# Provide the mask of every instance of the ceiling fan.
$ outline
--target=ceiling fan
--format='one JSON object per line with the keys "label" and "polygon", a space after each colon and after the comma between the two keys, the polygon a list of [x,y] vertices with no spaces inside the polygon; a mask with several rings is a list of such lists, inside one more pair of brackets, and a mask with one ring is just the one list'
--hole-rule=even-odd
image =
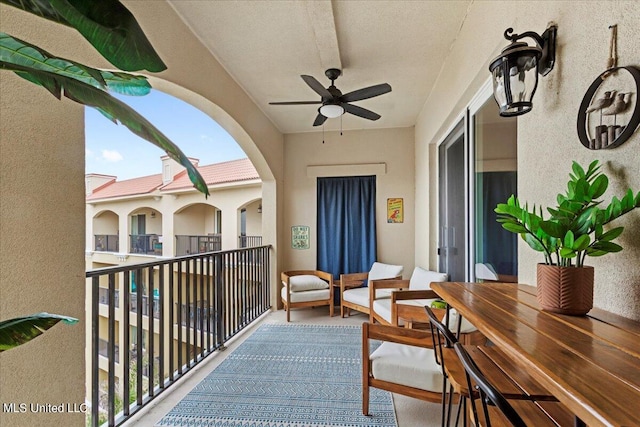
{"label": "ceiling fan", "polygon": [[325,71],[325,75],[331,80],[331,85],[326,89],[315,77],[308,75],[301,75],[302,79],[306,82],[308,86],[321,96],[321,101],[270,102],[269,105],[295,105],[322,104],[318,109],[318,114],[312,126],[318,126],[323,124],[327,118],[335,118],[340,116],[346,112],[370,120],[378,120],[381,116],[374,112],[369,110],[349,103],[366,99],[381,95],[389,92],[392,90],[390,85],[386,83],[375,85],[357,90],[344,94],[334,85],[334,81],[341,75],[341,69],[331,68]]}

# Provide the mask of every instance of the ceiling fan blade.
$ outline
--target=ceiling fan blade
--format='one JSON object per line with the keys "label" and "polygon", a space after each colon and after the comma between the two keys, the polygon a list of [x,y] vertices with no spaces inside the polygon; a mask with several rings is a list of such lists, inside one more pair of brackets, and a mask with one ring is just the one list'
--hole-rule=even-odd
{"label": "ceiling fan blade", "polygon": [[345,111],[354,115],[371,120],[378,120],[381,116],[374,112],[364,108],[354,105],[343,103],[342,105]]}
{"label": "ceiling fan blade", "polygon": [[328,118],[322,115],[323,114],[318,114],[313,124],[313,126],[319,126],[323,124],[327,119]]}
{"label": "ceiling fan blade", "polygon": [[340,100],[344,102],[352,102],[361,100],[366,99],[377,96],[390,92],[392,90],[390,84],[384,83],[364,88],[350,92],[341,96]]}
{"label": "ceiling fan blade", "polygon": [[312,76],[308,75],[301,75],[302,79],[317,93],[322,97],[328,99],[332,99],[333,97],[329,91],[316,79]]}
{"label": "ceiling fan blade", "polygon": [[298,105],[317,104],[322,104],[322,101],[294,101],[292,102],[269,102],[269,105]]}

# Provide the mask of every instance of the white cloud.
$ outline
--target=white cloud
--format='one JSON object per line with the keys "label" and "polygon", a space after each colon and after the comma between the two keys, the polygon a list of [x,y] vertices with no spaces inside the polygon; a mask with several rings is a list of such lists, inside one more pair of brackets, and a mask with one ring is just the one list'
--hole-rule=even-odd
{"label": "white cloud", "polygon": [[117,151],[115,150],[102,150],[102,159],[103,159],[108,162],[117,162],[123,160],[123,156]]}

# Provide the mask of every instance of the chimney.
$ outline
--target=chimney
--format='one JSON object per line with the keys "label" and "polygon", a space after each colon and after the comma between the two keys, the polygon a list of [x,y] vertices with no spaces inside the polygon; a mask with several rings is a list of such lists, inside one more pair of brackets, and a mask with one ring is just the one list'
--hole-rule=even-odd
{"label": "chimney", "polygon": [[86,196],[93,194],[94,190],[116,181],[117,177],[115,176],[92,173],[90,173],[85,175],[85,190]]}
{"label": "chimney", "polygon": [[[162,174],[163,186],[173,181],[174,177],[181,172],[185,170],[185,168],[177,162],[166,155],[161,157],[162,163]],[[200,159],[193,158],[189,158],[192,164],[197,167]]]}

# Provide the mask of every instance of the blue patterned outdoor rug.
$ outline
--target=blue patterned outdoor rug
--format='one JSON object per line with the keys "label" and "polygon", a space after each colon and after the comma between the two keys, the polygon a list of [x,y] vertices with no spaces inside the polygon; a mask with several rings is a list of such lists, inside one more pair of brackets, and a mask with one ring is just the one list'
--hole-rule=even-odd
{"label": "blue patterned outdoor rug", "polygon": [[397,426],[391,396],[388,392],[371,388],[369,417],[362,416],[361,355],[361,328],[354,326],[332,326],[263,324],[235,350],[160,421],[157,426],[242,427],[317,427],[326,426],[349,427]]}

